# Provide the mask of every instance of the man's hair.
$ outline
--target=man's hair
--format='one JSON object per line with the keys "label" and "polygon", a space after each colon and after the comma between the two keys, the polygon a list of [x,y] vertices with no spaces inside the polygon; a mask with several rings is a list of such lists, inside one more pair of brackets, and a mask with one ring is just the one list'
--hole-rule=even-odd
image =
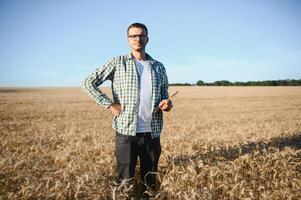
{"label": "man's hair", "polygon": [[140,23],[134,23],[130,25],[127,30],[127,36],[128,34],[130,29],[135,27],[138,28],[144,29],[146,33],[147,36],[148,34],[148,30],[146,26],[144,24]]}

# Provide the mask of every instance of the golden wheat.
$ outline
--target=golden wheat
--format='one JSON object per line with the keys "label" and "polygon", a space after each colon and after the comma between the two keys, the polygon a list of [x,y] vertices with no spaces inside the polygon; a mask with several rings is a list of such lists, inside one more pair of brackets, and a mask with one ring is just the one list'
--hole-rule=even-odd
{"label": "golden wheat", "polygon": [[[162,145],[162,153],[158,170],[159,190],[154,199],[301,199],[301,87],[170,87],[170,93],[181,91],[173,100],[175,109],[164,115],[165,123],[161,141]],[[115,184],[114,131],[111,127],[111,113],[100,107],[78,88],[39,88],[35,89],[1,88],[0,93],[0,154],[0,199],[37,199],[41,198],[60,199],[113,199]],[[109,88],[103,88],[109,94]]]}

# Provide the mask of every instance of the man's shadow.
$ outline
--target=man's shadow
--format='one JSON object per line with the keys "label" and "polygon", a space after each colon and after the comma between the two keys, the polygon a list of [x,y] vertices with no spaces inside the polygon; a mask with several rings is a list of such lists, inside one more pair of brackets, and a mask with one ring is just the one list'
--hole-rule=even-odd
{"label": "man's shadow", "polygon": [[246,154],[263,153],[268,151],[272,148],[281,151],[286,147],[289,147],[295,149],[301,149],[301,132],[294,135],[285,137],[278,137],[274,138],[269,141],[265,142],[261,141],[257,142],[250,142],[246,144],[239,145],[235,145],[230,147],[215,148],[212,150],[203,152],[199,151],[192,155],[187,155],[173,156],[175,157],[170,156],[168,157],[169,161],[175,165],[187,165],[197,160],[202,160],[206,164],[213,164],[219,161],[232,161],[241,156]]}

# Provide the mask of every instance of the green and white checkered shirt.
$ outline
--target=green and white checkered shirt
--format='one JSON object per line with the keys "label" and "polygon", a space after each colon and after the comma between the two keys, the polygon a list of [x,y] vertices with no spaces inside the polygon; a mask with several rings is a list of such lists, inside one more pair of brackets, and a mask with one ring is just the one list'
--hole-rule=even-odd
{"label": "green and white checkered shirt", "polygon": [[[129,54],[122,56],[118,56],[112,59],[101,67],[96,69],[93,73],[84,80],[81,87],[88,93],[90,97],[100,105],[108,108],[113,102],[121,104],[122,111],[118,116],[113,118],[112,127],[117,131],[122,134],[135,136],[136,134],[138,94],[138,75],[137,66],[133,56],[130,52]],[[151,75],[152,73],[152,111],[156,108],[163,99],[168,99],[168,80],[165,69],[163,64],[155,60],[147,54],[147,60],[149,60],[152,67]],[[151,124],[151,134],[152,138],[159,137],[163,127],[163,112],[160,110],[152,115]],[[97,87],[107,80],[111,80],[112,82],[111,86],[113,97],[113,101]]]}

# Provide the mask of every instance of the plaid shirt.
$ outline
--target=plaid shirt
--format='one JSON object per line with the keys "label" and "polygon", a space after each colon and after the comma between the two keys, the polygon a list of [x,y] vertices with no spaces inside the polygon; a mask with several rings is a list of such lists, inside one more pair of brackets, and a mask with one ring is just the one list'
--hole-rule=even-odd
{"label": "plaid shirt", "polygon": [[[82,87],[96,103],[107,108],[113,103],[121,104],[121,112],[118,116],[113,118],[112,127],[121,134],[135,136],[136,134],[138,94],[138,75],[137,66],[133,56],[130,52],[128,55],[115,57],[101,67],[96,69],[94,73],[87,77],[82,83]],[[168,99],[168,80],[165,69],[163,64],[155,60],[147,54],[147,57],[152,67],[151,77],[152,83],[152,111],[158,106],[162,99]],[[163,114],[161,110],[152,114],[151,125],[151,134],[152,138],[159,137],[163,127]],[[113,101],[105,94],[97,88],[106,80],[111,80],[112,82],[111,86],[113,97]]]}

